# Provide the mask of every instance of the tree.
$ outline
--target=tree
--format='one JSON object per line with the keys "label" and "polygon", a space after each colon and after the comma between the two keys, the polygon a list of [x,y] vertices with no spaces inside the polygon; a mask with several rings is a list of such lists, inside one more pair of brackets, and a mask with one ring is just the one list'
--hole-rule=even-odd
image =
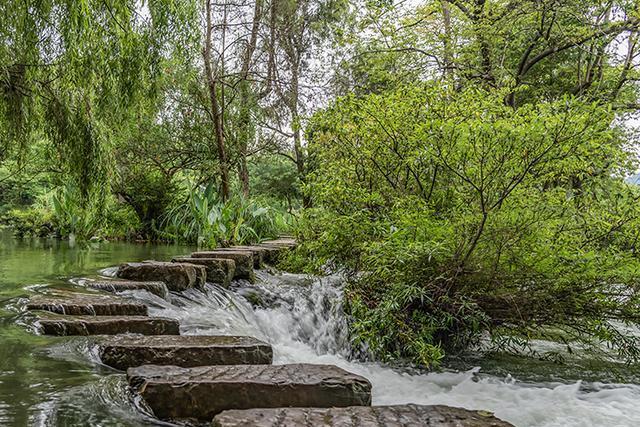
{"label": "tree", "polygon": [[[280,134],[293,138],[293,160],[296,166],[300,180],[304,184],[308,173],[306,165],[307,155],[303,139],[303,85],[311,86],[314,82],[311,70],[319,65],[313,63],[312,55],[319,52],[324,43],[331,37],[331,33],[345,18],[349,3],[339,0],[328,0],[317,2],[305,0],[272,0],[270,25],[273,33],[273,41],[269,46],[270,63],[275,63],[275,58],[280,58],[282,66],[271,71],[272,85],[277,95],[276,105],[280,103],[284,106],[286,113],[281,114],[275,121],[277,126],[270,126],[271,129],[278,129]],[[308,208],[312,202],[307,193],[303,193],[303,205]],[[282,116],[287,118],[290,131],[283,131]],[[277,105],[273,110],[277,112]],[[313,102],[318,101],[313,97]]]}
{"label": "tree", "polygon": [[154,2],[148,6],[148,16],[143,16],[133,0],[79,2],[49,1],[4,2],[0,7],[0,37],[3,41],[0,51],[0,129],[4,145],[0,161],[10,156],[20,159],[29,144],[44,137],[53,146],[52,159],[66,176],[75,181],[85,198],[94,193],[105,193],[105,186],[95,184],[107,182],[109,155],[109,138],[121,130],[120,124],[127,124],[137,102],[152,92],[160,58],[174,41],[188,40],[188,21],[191,11],[189,3],[172,1]]}
{"label": "tree", "polygon": [[[620,129],[614,128],[611,108],[566,97],[560,101],[526,104],[515,110],[504,102],[506,91],[470,87],[460,92],[435,82],[409,85],[385,93],[345,97],[314,117],[310,130],[311,146],[318,163],[309,180],[318,210],[308,212],[301,238],[307,241],[308,254],[318,266],[330,261],[356,274],[346,291],[354,319],[354,331],[382,358],[409,357],[422,364],[436,363],[445,351],[454,352],[468,348],[485,330],[505,345],[526,343],[529,336],[541,336],[565,342],[570,347],[585,345],[598,352],[603,341],[628,360],[637,361],[640,342],[605,319],[636,324],[640,301],[637,273],[640,263],[633,253],[640,212],[636,206],[640,193],[621,182],[631,157]],[[572,183],[577,176],[582,180],[578,189]]]}
{"label": "tree", "polygon": [[[505,101],[514,108],[531,101],[557,99],[569,94],[603,102],[613,102],[616,109],[623,111],[636,111],[637,90],[634,84],[636,77],[638,19],[636,2],[614,1],[575,1],[429,0],[413,9],[397,5],[370,6],[369,13],[361,21],[362,31],[378,33],[377,37],[366,39],[356,38],[356,65],[361,69],[378,68],[385,55],[395,55],[395,62],[403,66],[394,72],[407,72],[410,63],[419,77],[444,78],[459,87],[478,84],[495,89],[509,89]],[[393,16],[387,20],[380,16]],[[362,85],[362,81],[352,84]]]}

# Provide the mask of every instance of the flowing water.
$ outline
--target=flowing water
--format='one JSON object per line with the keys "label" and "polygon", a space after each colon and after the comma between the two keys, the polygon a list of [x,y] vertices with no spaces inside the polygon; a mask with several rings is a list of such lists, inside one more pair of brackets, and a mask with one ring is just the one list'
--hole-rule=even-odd
{"label": "flowing water", "polygon": [[[353,360],[345,320],[341,307],[341,280],[337,277],[316,278],[260,271],[256,286],[237,281],[231,291],[209,284],[205,292],[191,290],[180,295],[172,294],[170,302],[145,292],[130,294],[150,304],[152,314],[180,319],[182,334],[246,334],[270,342],[274,349],[274,363],[306,362],[336,365],[364,376],[373,383],[373,404],[396,404],[400,403],[443,404],[489,410],[518,426],[585,426],[631,427],[640,425],[640,376],[634,368],[577,361],[562,365],[509,356],[470,357],[449,363],[449,369],[434,374]],[[145,414],[127,392],[124,375],[99,364],[91,339],[43,337],[30,334],[31,318],[21,312],[25,297],[36,292],[46,292],[48,287],[71,288],[83,284],[78,278],[112,274],[113,269],[100,270],[121,262],[148,259],[163,259],[189,251],[186,247],[106,243],[71,247],[68,242],[34,240],[18,242],[3,235],[0,241],[0,426],[120,426],[163,425]]]}

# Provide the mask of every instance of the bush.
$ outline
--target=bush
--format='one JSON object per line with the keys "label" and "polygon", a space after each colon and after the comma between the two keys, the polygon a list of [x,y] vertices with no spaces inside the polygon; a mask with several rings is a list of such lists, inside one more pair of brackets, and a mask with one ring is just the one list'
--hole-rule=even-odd
{"label": "bush", "polygon": [[208,247],[228,246],[236,244],[250,244],[269,238],[274,238],[287,229],[287,214],[257,200],[252,200],[237,196],[226,202],[220,201],[214,186],[193,188],[189,190],[187,200],[182,203],[176,205],[168,211],[162,223],[162,236],[176,241],[195,243],[199,246]]}
{"label": "bush", "polygon": [[631,362],[640,360],[640,338],[627,334],[624,324],[636,324],[640,309],[639,262],[636,249],[640,212],[636,202],[639,192],[622,181],[632,158],[608,108],[567,98],[560,101],[523,106],[516,110],[504,104],[505,93],[471,88],[458,92],[431,84],[401,88],[384,94],[344,98],[314,116],[307,131],[315,167],[308,181],[317,209],[306,213],[300,224],[298,258],[305,255],[310,271],[328,267],[345,270],[350,278],[346,294],[353,318],[354,337],[366,342],[381,359],[405,357],[424,365],[436,364],[444,354],[468,349],[488,331],[497,345],[526,341],[533,336],[562,341],[572,350],[583,348],[602,353],[608,347]]}
{"label": "bush", "polygon": [[12,209],[4,215],[2,221],[11,228],[16,237],[46,237],[55,233],[55,229],[54,219],[51,212],[41,208],[34,207],[23,209]]}

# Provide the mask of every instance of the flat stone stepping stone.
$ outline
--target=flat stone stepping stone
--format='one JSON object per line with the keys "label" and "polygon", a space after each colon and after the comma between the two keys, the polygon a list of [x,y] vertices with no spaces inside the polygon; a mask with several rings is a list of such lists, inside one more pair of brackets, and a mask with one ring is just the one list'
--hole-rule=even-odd
{"label": "flat stone stepping stone", "polygon": [[123,279],[138,281],[163,281],[171,291],[182,291],[194,287],[203,287],[206,281],[206,269],[202,266],[192,264],[188,264],[167,262],[145,261],[146,262],[126,263],[121,265],[118,269],[116,276]]}
{"label": "flat stone stepping stone", "polygon": [[245,279],[252,282],[255,280],[254,269],[254,261],[252,252],[248,251],[238,251],[219,249],[211,251],[192,252],[191,258],[219,259],[232,259],[235,263],[234,279]]}
{"label": "flat stone stepping stone", "polygon": [[143,281],[122,281],[114,280],[112,281],[87,281],[83,284],[90,288],[104,291],[116,293],[128,291],[144,290],[149,292],[164,299],[168,297],[169,292],[165,282],[156,281],[158,282],[150,281],[147,282]]}
{"label": "flat stone stepping stone", "polygon": [[177,257],[171,260],[172,262],[183,263],[187,263],[204,266],[206,271],[206,277],[208,282],[216,283],[226,287],[228,287],[235,274],[235,261],[231,259],[221,258],[195,258],[184,256],[186,257]]}
{"label": "flat stone stepping stone", "polygon": [[227,248],[221,248],[221,250],[244,251],[249,251],[253,253],[254,259],[254,268],[261,268],[266,263],[272,263],[277,261],[278,257],[283,251],[289,249],[276,245],[253,245],[249,246],[234,246]]}
{"label": "flat stone stepping stone", "polygon": [[279,239],[269,240],[261,242],[261,244],[267,245],[284,247],[289,248],[293,248],[297,246],[297,243],[295,239],[291,238],[281,238]]}
{"label": "flat stone stepping stone", "polygon": [[437,405],[432,406],[408,404],[409,405],[379,406],[357,406],[342,408],[274,408],[239,410],[227,410],[215,416],[213,423],[213,427],[286,427],[309,426],[342,427],[401,427],[416,426],[451,427],[514,427],[509,423],[501,420],[489,412]]}
{"label": "flat stone stepping stone", "polygon": [[61,316],[43,312],[38,314],[38,326],[43,334],[63,336],[78,335],[84,336],[93,335],[112,335],[128,333],[147,335],[179,335],[179,322],[173,319],[159,317],[137,316]]}
{"label": "flat stone stepping stone", "polygon": [[253,246],[238,246],[233,249],[243,249],[252,251],[254,254],[254,258],[256,255],[260,258],[261,264],[268,263],[272,263],[277,261],[278,257],[282,251],[282,248],[276,246],[266,245],[255,245]]}
{"label": "flat stone stepping stone", "polygon": [[73,315],[106,316],[131,315],[144,316],[148,315],[148,309],[145,304],[116,296],[92,294],[69,293],[61,295],[38,295],[31,298],[26,306],[27,310],[41,310],[61,314]]}
{"label": "flat stone stepping stone", "polygon": [[288,365],[227,365],[186,368],[167,366],[146,365],[128,369],[127,376],[130,384],[140,395],[156,417],[166,420],[175,420],[193,418],[204,421],[211,421],[216,414],[228,409],[235,409],[291,407],[334,407],[371,405],[371,384],[364,378],[332,365],[290,364]]}
{"label": "flat stone stepping stone", "polygon": [[109,338],[99,343],[99,354],[103,363],[120,370],[147,364],[160,365],[170,365],[186,367],[217,365],[266,364],[272,363],[273,354],[271,346],[252,337],[240,336],[186,336],[155,336],[141,337],[119,336]]}

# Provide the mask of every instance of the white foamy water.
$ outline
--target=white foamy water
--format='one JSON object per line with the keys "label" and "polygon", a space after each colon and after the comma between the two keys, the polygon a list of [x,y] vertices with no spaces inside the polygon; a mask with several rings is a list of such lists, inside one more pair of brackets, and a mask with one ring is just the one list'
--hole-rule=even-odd
{"label": "white foamy water", "polygon": [[[640,426],[640,386],[631,384],[572,383],[534,384],[520,381],[510,376],[503,378],[482,374],[478,368],[464,372],[454,372],[419,374],[404,373],[376,363],[365,363],[348,360],[349,346],[345,320],[341,306],[341,287],[337,278],[313,279],[287,274],[275,277],[260,271],[258,285],[248,286],[235,292],[209,285],[205,293],[193,290],[179,296],[173,294],[171,303],[147,293],[135,294],[151,305],[151,314],[180,319],[183,334],[229,334],[250,335],[270,343],[274,350],[274,364],[301,363],[333,364],[365,377],[372,383],[373,404],[440,404],[492,411],[499,417],[520,427],[534,426],[555,427],[629,427]],[[264,300],[269,300],[269,308],[253,308],[240,294],[244,294],[256,290]]]}

